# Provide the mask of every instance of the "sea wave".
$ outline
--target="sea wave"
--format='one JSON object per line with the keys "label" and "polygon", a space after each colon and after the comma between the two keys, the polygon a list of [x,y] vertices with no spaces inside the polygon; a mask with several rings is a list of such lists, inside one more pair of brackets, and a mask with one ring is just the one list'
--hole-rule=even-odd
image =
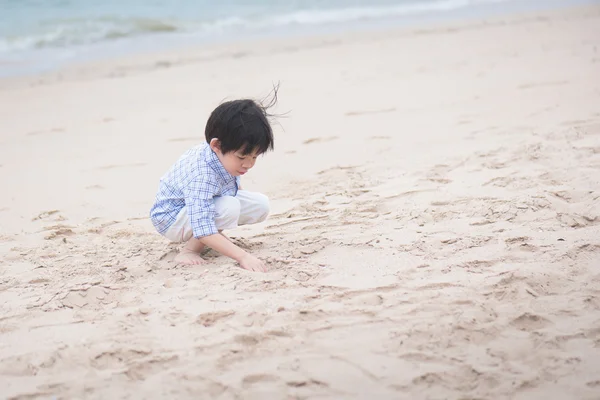
{"label": "sea wave", "polygon": [[27,35],[13,36],[9,35],[0,39],[0,51],[21,50],[40,48],[64,47],[97,43],[104,41],[152,33],[168,33],[180,31],[182,27],[178,26],[178,22],[164,21],[153,19],[125,19],[117,18],[75,19],[68,19],[49,21],[38,32]]}
{"label": "sea wave", "polygon": [[381,7],[351,7],[340,9],[308,10],[301,10],[291,13],[275,16],[268,22],[275,25],[305,24],[308,25],[332,23],[339,23],[363,20],[406,16],[431,12],[437,12],[454,10],[474,5],[499,2],[505,0],[441,0],[439,1],[417,2],[411,2],[400,5]]}
{"label": "sea wave", "polygon": [[180,33],[206,35],[204,36],[216,35],[237,30],[246,30],[258,29],[263,30],[284,28],[288,26],[310,26],[332,24],[349,23],[357,21],[408,16],[418,14],[448,11],[481,4],[501,2],[507,0],[440,0],[416,1],[386,6],[372,6],[319,9],[305,9],[270,15],[262,13],[251,15],[242,15],[210,20],[143,18],[130,18],[110,17],[57,19],[44,21],[38,28],[37,32],[24,35],[8,35],[0,38],[0,52],[63,47],[92,44],[139,36]]}

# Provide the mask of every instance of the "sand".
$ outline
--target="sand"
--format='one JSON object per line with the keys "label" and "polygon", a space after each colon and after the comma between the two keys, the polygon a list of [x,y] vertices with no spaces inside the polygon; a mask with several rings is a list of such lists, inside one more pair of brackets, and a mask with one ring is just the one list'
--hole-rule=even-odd
{"label": "sand", "polygon": [[[600,7],[594,6],[390,31],[258,41],[146,55],[77,66],[45,75],[0,81],[0,381],[2,399],[208,398],[223,399],[600,399]],[[159,178],[180,153],[201,140],[207,114],[224,98],[265,96],[275,82],[281,82],[277,112],[290,112],[276,124],[276,151],[263,157],[244,180],[244,188],[265,192],[272,200],[272,215],[265,223],[228,232],[235,242],[265,260],[272,270],[265,274],[245,272],[228,259],[209,252],[206,266],[178,267],[171,261],[179,248],[153,232],[148,216]]]}

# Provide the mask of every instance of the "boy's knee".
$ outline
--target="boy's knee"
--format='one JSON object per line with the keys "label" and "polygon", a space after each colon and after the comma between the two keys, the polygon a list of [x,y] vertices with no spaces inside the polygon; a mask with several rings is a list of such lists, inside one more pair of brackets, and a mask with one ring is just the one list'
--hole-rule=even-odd
{"label": "boy's knee", "polygon": [[219,200],[217,208],[217,214],[224,215],[222,216],[227,216],[239,218],[241,210],[241,206],[239,200],[232,196],[224,196]]}
{"label": "boy's knee", "polygon": [[263,222],[268,216],[270,212],[270,205],[269,198],[265,195],[261,193],[256,193],[256,222]]}
{"label": "boy's knee", "polygon": [[218,229],[231,229],[236,227],[241,213],[241,206],[239,200],[232,196],[224,196],[215,199],[215,209],[216,213],[215,222]]}

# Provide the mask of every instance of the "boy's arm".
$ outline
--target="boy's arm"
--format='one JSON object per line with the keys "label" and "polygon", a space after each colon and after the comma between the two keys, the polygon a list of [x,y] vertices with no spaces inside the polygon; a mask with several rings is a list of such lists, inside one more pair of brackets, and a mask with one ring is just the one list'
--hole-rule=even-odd
{"label": "boy's arm", "polygon": [[220,234],[215,234],[206,236],[199,239],[202,243],[211,248],[219,253],[236,260],[242,268],[253,271],[259,271],[264,272],[267,270],[264,263],[252,255],[248,253],[230,241],[224,236]]}
{"label": "boy's arm", "polygon": [[237,261],[242,268],[253,271],[266,271],[266,267],[264,263],[237,246],[219,233],[214,222],[215,212],[214,203],[213,199],[218,186],[213,177],[209,173],[192,180],[187,188],[186,199],[186,203],[190,217],[194,236],[202,243],[216,251]]}

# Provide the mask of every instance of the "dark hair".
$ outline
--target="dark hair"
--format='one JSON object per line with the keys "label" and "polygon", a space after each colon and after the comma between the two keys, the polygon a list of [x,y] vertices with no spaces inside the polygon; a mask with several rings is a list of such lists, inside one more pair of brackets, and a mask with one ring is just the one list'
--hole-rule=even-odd
{"label": "dark hair", "polygon": [[272,115],[266,111],[277,102],[277,87],[273,92],[273,98],[266,106],[254,100],[244,99],[229,101],[220,104],[211,114],[207,122],[205,130],[205,136],[208,143],[215,137],[219,140],[223,154],[239,150],[244,156],[256,150],[259,155],[274,149],[274,141],[273,134],[269,119]]}

